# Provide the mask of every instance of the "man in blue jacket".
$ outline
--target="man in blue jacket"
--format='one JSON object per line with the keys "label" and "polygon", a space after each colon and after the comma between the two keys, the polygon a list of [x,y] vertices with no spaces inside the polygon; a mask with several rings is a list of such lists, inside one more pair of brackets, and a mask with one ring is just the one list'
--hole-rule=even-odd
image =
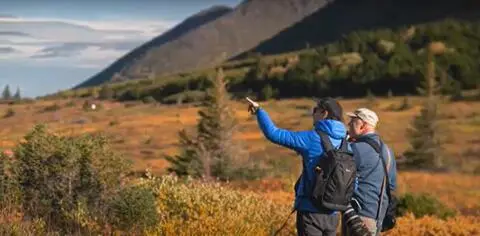
{"label": "man in blue jacket", "polygon": [[[350,138],[352,142],[351,146],[353,151],[357,169],[357,186],[353,196],[352,206],[356,209],[357,213],[373,235],[378,235],[382,227],[382,223],[389,203],[389,199],[386,191],[385,170],[380,158],[384,159],[388,172],[390,190],[393,192],[396,190],[396,163],[393,153],[390,149],[380,138],[376,131],[376,127],[379,120],[376,113],[366,108],[360,108],[352,112],[346,113],[350,118],[348,125]],[[377,143],[379,148],[380,154],[372,146],[363,140],[370,139]],[[343,228],[343,232],[349,231]],[[350,234],[347,232],[344,235]]]}
{"label": "man in blue jacket", "polygon": [[338,148],[341,144],[342,139],[346,138],[346,128],[343,123],[343,110],[339,103],[333,99],[329,98],[319,100],[313,111],[313,129],[304,131],[290,131],[276,127],[265,110],[259,107],[258,103],[252,102],[249,108],[256,114],[258,123],[263,133],[267,139],[276,144],[286,147],[295,151],[301,155],[304,168],[302,173],[295,187],[295,201],[294,206],[297,211],[297,220],[296,224],[298,235],[336,235],[336,231],[339,220],[337,212],[323,209],[317,209],[313,204],[310,199],[306,185],[313,186],[314,174],[314,167],[322,157],[323,149],[320,137],[315,130],[322,131],[328,135],[335,148]]}

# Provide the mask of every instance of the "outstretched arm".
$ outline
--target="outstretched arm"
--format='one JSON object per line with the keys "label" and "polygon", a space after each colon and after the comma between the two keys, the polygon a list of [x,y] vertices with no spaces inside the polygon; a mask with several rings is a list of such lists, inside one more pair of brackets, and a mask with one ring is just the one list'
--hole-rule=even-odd
{"label": "outstretched arm", "polygon": [[256,113],[258,123],[262,131],[267,139],[274,143],[299,151],[307,148],[308,138],[306,131],[302,131],[296,132],[283,129],[277,128],[271,119],[266,111],[260,108]]}

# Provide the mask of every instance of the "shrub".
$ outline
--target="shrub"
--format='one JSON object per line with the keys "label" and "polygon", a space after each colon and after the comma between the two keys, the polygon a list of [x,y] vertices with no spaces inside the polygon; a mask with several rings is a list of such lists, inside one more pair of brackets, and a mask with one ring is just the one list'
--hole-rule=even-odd
{"label": "shrub", "polygon": [[157,102],[156,99],[151,96],[148,96],[143,98],[143,102],[147,104],[152,104]]}
{"label": "shrub", "polygon": [[110,222],[117,228],[127,231],[135,231],[148,229],[156,225],[158,221],[158,214],[156,210],[156,197],[151,189],[144,186],[137,185],[131,186],[125,188],[116,195],[112,200],[110,204]]}
{"label": "shrub", "polygon": [[[289,205],[274,203],[256,194],[243,192],[231,189],[223,186],[217,182],[207,182],[188,179],[183,181],[176,177],[167,175],[160,178],[150,177],[142,183],[150,186],[158,196],[158,202],[157,209],[160,215],[160,220],[158,226],[151,235],[270,235],[281,226],[290,211]],[[284,233],[295,228],[290,220],[290,224],[284,229]]]}
{"label": "shrub", "polygon": [[7,210],[16,210],[17,207],[20,206],[21,200],[21,196],[20,187],[18,182],[16,178],[17,170],[18,170],[17,165],[18,164],[15,159],[6,155],[2,152],[0,155],[0,208]]}
{"label": "shrub", "polygon": [[11,236],[18,235],[53,235],[47,233],[53,233],[51,232],[47,232],[47,228],[45,222],[42,220],[37,218],[29,222],[5,222],[1,224],[0,225],[0,235],[13,235]]}
{"label": "shrub", "polygon": [[409,212],[413,213],[417,217],[422,217],[426,215],[432,216],[436,216],[442,219],[446,219],[446,218],[455,216],[455,211],[447,207],[434,197],[430,195],[426,194],[415,194],[407,193],[399,199],[398,212],[400,215],[404,215]]}
{"label": "shrub", "polygon": [[63,137],[48,133],[45,126],[37,125],[32,131],[25,136],[25,142],[19,144],[15,150],[14,154],[18,162],[18,179],[23,196],[23,208],[26,215],[35,218],[41,218],[52,228],[66,231],[80,228],[95,220],[101,221],[107,199],[115,193],[119,187],[123,176],[128,172],[128,164],[125,160],[114,153],[108,144],[107,139],[101,136],[86,135],[77,137]]}

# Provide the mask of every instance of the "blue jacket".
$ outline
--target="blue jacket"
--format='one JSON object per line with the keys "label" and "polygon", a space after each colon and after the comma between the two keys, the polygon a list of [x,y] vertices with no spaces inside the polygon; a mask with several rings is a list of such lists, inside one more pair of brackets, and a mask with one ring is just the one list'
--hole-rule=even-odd
{"label": "blue jacket", "polygon": [[[304,192],[304,181],[307,181],[308,186],[313,186],[314,167],[322,156],[323,150],[320,137],[317,132],[313,129],[305,131],[293,131],[277,128],[270,118],[267,112],[260,108],[257,112],[257,120],[262,131],[267,139],[274,143],[291,149],[299,153],[302,157],[303,164],[307,167],[307,171],[304,170],[305,175],[302,175],[295,190],[295,200],[294,207],[299,211],[312,212],[316,213],[320,212],[311,202]],[[314,123],[314,128],[324,132],[329,135],[333,145],[337,148],[340,146],[342,140],[346,135],[346,128],[342,122],[333,120],[322,120]],[[336,212],[330,211],[329,215]]]}
{"label": "blue jacket", "polygon": [[[364,142],[351,143],[357,168],[358,185],[354,193],[354,199],[358,202],[360,207],[358,210],[359,215],[360,215],[375,219],[377,214],[380,192],[384,176],[384,169],[378,154],[370,145]],[[396,163],[393,153],[385,143],[382,149],[383,157],[387,165],[387,152],[390,152],[389,184],[392,192],[396,190]],[[379,222],[382,222],[388,205],[388,198],[385,185],[382,203],[382,207],[379,218]],[[379,138],[377,134],[372,133],[365,135],[372,138],[378,142]]]}

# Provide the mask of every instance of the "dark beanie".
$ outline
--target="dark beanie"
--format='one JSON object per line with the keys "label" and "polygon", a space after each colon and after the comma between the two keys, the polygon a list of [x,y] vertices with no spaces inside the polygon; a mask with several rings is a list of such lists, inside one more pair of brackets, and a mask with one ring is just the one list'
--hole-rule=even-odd
{"label": "dark beanie", "polygon": [[327,118],[337,120],[343,122],[343,109],[341,105],[335,99],[328,97],[317,100],[317,107],[324,110],[328,111],[328,115]]}

